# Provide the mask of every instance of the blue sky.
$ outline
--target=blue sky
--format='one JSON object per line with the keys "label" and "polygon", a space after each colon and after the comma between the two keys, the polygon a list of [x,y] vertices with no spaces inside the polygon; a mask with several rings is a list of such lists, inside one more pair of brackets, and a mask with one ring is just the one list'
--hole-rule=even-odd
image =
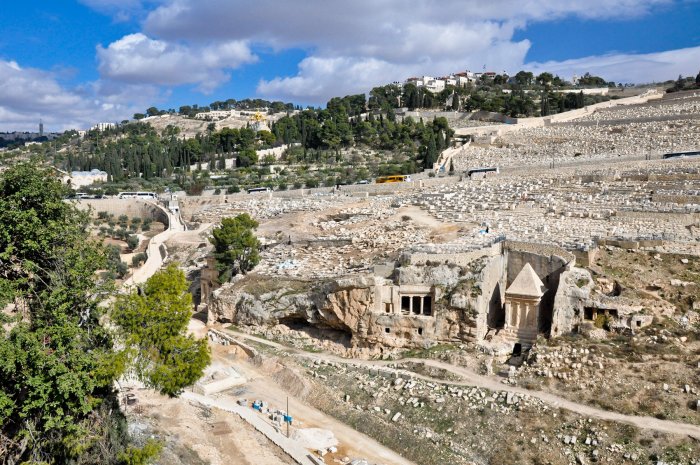
{"label": "blue sky", "polygon": [[152,105],[166,109],[194,103],[205,105],[217,99],[256,97],[322,106],[330,97],[368,91],[373,86],[421,74],[438,75],[469,69],[516,72],[521,69],[554,71],[565,78],[588,71],[618,82],[649,82],[675,78],[678,74],[695,75],[700,71],[700,1],[694,0],[577,0],[554,2],[547,0],[494,0],[488,3],[475,0],[364,0],[258,0],[253,3],[242,0],[23,0],[4,0],[0,36],[0,131],[35,129],[38,118],[43,118],[48,129],[84,128],[98,121],[119,121]]}

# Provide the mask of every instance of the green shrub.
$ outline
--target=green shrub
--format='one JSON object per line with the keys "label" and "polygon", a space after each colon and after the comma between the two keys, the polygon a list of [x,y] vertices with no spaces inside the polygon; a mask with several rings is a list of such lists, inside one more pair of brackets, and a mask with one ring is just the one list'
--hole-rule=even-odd
{"label": "green shrub", "polygon": [[138,236],[131,234],[133,235],[129,235],[126,239],[127,245],[132,251],[136,249],[139,245],[140,241],[138,237]]}
{"label": "green shrub", "polygon": [[132,265],[133,267],[137,267],[146,262],[148,256],[144,253],[138,253],[132,257]]}

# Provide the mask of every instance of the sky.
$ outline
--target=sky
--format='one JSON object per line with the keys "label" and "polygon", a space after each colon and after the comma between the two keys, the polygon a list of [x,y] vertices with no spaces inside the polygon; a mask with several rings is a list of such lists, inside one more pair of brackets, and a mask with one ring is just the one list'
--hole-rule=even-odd
{"label": "sky", "polygon": [[657,82],[700,73],[700,0],[399,0],[129,0],[0,0],[0,131],[37,131],[40,118],[47,130],[85,129],[96,123],[121,121],[154,105],[163,110],[193,104],[204,106],[216,100],[258,98],[322,107],[332,97],[368,92],[372,87],[421,75],[442,75],[467,70],[552,72],[566,79],[589,72],[615,82],[632,83]]}

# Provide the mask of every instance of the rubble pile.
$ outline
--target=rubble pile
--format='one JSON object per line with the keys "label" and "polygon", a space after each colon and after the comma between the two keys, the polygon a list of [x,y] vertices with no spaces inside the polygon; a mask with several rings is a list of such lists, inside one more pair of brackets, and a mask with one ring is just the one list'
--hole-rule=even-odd
{"label": "rubble pile", "polygon": [[397,214],[386,197],[371,198],[369,207],[359,207],[342,210],[331,219],[327,218],[315,221],[309,225],[317,231],[314,240],[299,242],[283,242],[261,253],[261,261],[255,272],[267,274],[271,273],[297,277],[318,278],[338,276],[350,273],[367,272],[376,261],[391,260],[397,256],[402,249],[408,246],[425,242],[427,238],[426,230],[412,222],[390,218]]}

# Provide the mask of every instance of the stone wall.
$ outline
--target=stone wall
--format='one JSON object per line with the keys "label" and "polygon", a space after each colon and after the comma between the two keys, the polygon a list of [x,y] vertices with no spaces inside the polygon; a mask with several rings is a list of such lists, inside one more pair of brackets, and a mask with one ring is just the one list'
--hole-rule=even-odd
{"label": "stone wall", "polygon": [[650,220],[665,221],[671,221],[676,223],[680,226],[686,226],[694,224],[700,221],[700,214],[696,213],[672,213],[637,211],[622,211],[618,210],[615,215],[618,218]]}
{"label": "stone wall", "polygon": [[137,217],[144,218],[149,218],[162,223],[168,228],[169,220],[168,215],[163,208],[153,202],[136,199],[109,199],[85,199],[77,201],[74,205],[81,210],[90,210],[93,218],[101,211],[105,211],[116,216],[125,215],[131,218]]}
{"label": "stone wall", "polygon": [[403,255],[402,258],[403,263],[409,265],[425,265],[429,263],[451,263],[460,266],[467,266],[475,260],[484,256],[495,256],[501,253],[502,249],[501,243],[496,243],[491,246],[471,251],[459,253],[446,253],[442,254],[438,253],[429,253],[417,252]]}

